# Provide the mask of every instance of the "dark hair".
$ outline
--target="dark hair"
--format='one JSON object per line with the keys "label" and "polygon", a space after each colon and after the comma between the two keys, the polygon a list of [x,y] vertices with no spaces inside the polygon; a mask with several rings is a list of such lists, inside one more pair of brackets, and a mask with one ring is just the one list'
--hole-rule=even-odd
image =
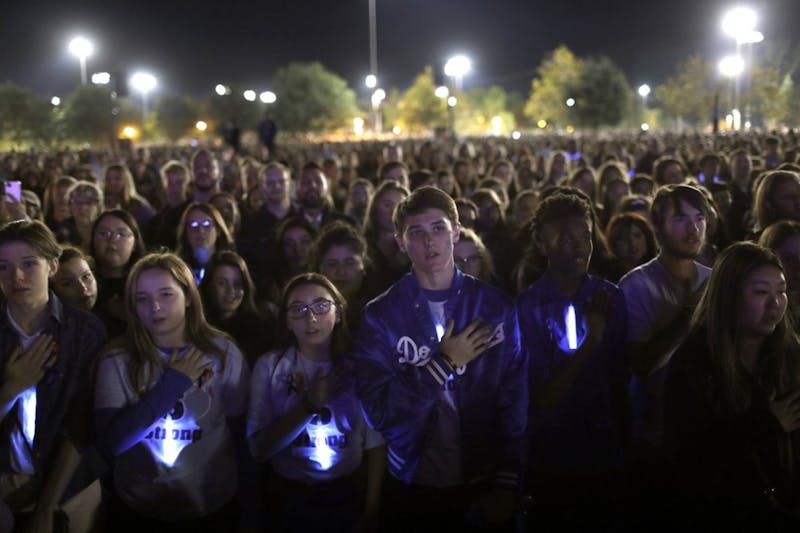
{"label": "dark hair", "polygon": [[593,222],[592,209],[589,203],[585,200],[576,195],[568,195],[561,193],[556,193],[541,201],[533,215],[530,224],[530,228],[534,239],[538,238],[542,229],[546,224],[569,217],[578,217]]}
{"label": "dark hair", "polygon": [[620,236],[621,232],[627,228],[634,226],[641,230],[645,238],[646,246],[645,256],[642,260],[642,264],[654,258],[658,252],[658,247],[655,232],[652,226],[648,220],[640,215],[630,212],[621,212],[614,216],[610,221],[606,229],[606,239],[613,253],[613,242]]}
{"label": "dark hair", "polygon": [[47,260],[59,259],[61,253],[61,249],[53,233],[43,222],[36,220],[31,221],[23,220],[18,220],[6,224],[0,227],[0,246],[12,242],[19,241],[24,242],[30,246],[42,257]]}
{"label": "dark hair", "polygon": [[654,162],[653,169],[653,179],[659,186],[664,184],[664,174],[668,166],[672,164],[677,164],[680,168],[684,176],[686,175],[686,169],[682,161],[672,156],[662,156]]}
{"label": "dark hair", "polygon": [[405,228],[405,223],[407,218],[412,215],[418,214],[428,209],[438,209],[444,212],[454,227],[459,224],[458,214],[454,200],[447,194],[443,191],[435,187],[426,186],[418,189],[413,192],[406,198],[398,204],[394,212],[393,221],[396,233],[402,233]]}
{"label": "dark hair", "polygon": [[142,235],[136,219],[127,211],[123,209],[113,209],[102,212],[95,221],[92,227],[91,238],[89,245],[89,253],[93,258],[95,255],[94,241],[97,228],[104,218],[111,216],[117,217],[127,225],[133,234],[134,238],[134,245],[130,257],[125,266],[126,270],[146,254],[146,249]]}
{"label": "dark hair", "polygon": [[244,283],[244,292],[242,304],[237,311],[237,315],[242,311],[254,315],[258,314],[254,299],[255,291],[255,286],[246,263],[243,258],[233,251],[229,250],[224,250],[214,253],[206,266],[206,272],[199,286],[200,294],[208,317],[216,317],[217,313],[212,304],[213,300],[211,295],[213,288],[213,275],[216,269],[223,266],[228,266],[239,269]]}
{"label": "dark hair", "polygon": [[367,251],[367,243],[363,236],[350,224],[340,221],[336,221],[322,228],[313,247],[311,264],[313,269],[318,272],[320,269],[322,259],[329,250],[334,246],[348,246],[358,255],[363,257],[365,264],[368,262]]}
{"label": "dark hair", "polygon": [[[750,407],[752,400],[749,383],[752,379],[736,356],[737,343],[739,338],[739,315],[743,302],[741,287],[745,279],[752,271],[763,266],[772,266],[784,272],[781,262],[773,251],[750,242],[738,242],[728,247],[718,256],[704,292],[692,319],[691,331],[696,332],[706,328],[706,342],[713,375],[718,380],[724,405],[720,406],[730,412],[742,412]],[[760,365],[763,386],[780,394],[797,386],[798,354],[798,342],[787,311],[773,333],[766,338],[760,352],[762,360]]]}
{"label": "dark hair", "polygon": [[333,298],[336,310],[339,315],[339,320],[334,327],[332,334],[332,361],[336,364],[342,361],[352,348],[352,340],[346,318],[346,312],[347,304],[345,298],[330,280],[321,274],[315,273],[306,273],[294,277],[286,283],[281,294],[278,313],[278,325],[276,333],[276,347],[280,349],[285,350],[295,343],[296,339],[287,326],[288,316],[288,299],[293,290],[303,285],[318,285],[325,289]]}
{"label": "dark hair", "polygon": [[675,210],[680,210],[680,202],[685,202],[703,213],[708,218],[711,208],[704,194],[697,188],[693,186],[680,184],[682,185],[669,185],[660,187],[657,192],[651,207],[651,218],[658,237],[663,228],[667,211],[670,206]]}
{"label": "dark hair", "polygon": [[762,233],[758,242],[761,246],[774,250],[783,244],[784,241],[793,236],[800,235],[800,222],[793,220],[782,220],[769,225]]}
{"label": "dark hair", "polygon": [[390,161],[380,166],[377,173],[378,177],[381,182],[385,180],[385,175],[389,172],[397,168],[400,168],[404,170],[407,175],[410,172],[407,166],[403,162],[399,161]]}
{"label": "dark hair", "polygon": [[235,244],[232,238],[225,222],[218,210],[211,204],[203,202],[199,203],[195,202],[186,207],[181,217],[177,231],[177,243],[176,252],[182,259],[187,260],[190,264],[194,263],[194,257],[191,251],[191,246],[188,241],[186,226],[188,217],[191,212],[195,210],[200,211],[211,217],[215,224],[217,233],[217,239],[215,246],[215,251],[226,250],[235,250]]}
{"label": "dark hair", "polygon": [[774,190],[780,184],[791,181],[800,183],[800,174],[792,171],[777,170],[764,173],[760,176],[754,199],[753,210],[759,228],[762,229],[768,226],[778,219],[773,206]]}
{"label": "dark hair", "polygon": [[62,251],[59,257],[59,265],[62,265],[74,259],[80,259],[85,261],[93,272],[95,269],[95,262],[93,256],[86,254],[83,250],[71,245],[62,245]]}

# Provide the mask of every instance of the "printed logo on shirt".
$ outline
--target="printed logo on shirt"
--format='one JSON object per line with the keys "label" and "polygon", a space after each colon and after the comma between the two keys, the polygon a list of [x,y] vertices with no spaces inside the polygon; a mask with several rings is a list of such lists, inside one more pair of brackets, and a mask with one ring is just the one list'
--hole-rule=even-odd
{"label": "printed logo on shirt", "polygon": [[144,437],[143,442],[149,447],[155,458],[167,467],[172,467],[183,450],[188,446],[202,439],[203,431],[197,421],[207,414],[211,406],[211,390],[191,389],[181,398],[177,401],[171,410],[152,426],[149,432]]}
{"label": "printed logo on shirt", "polygon": [[293,442],[293,455],[310,460],[314,468],[323,471],[330,469],[339,454],[347,447],[348,441],[347,435],[340,430],[337,423],[335,413],[331,407],[325,405],[319,413],[315,414],[307,424],[304,429]]}

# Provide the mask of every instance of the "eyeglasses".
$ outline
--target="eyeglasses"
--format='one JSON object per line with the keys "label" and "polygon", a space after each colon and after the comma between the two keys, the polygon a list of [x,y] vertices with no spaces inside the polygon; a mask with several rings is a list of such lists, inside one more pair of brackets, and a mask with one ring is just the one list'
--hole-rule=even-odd
{"label": "eyeglasses", "polygon": [[209,229],[215,226],[215,224],[212,220],[206,219],[201,221],[193,221],[188,223],[188,227],[193,230],[197,230],[201,228]]}
{"label": "eyeglasses", "polygon": [[292,305],[287,308],[287,314],[289,318],[296,319],[301,319],[307,317],[310,311],[316,316],[328,314],[331,310],[335,302],[325,299],[321,299],[305,305],[300,304]]}
{"label": "eyeglasses", "polygon": [[106,230],[98,230],[95,234],[96,237],[101,240],[109,240],[113,238],[115,240],[122,240],[132,236],[133,233],[123,230],[116,231]]}
{"label": "eyeglasses", "polygon": [[453,257],[453,259],[459,268],[463,268],[469,266],[480,264],[481,260],[481,256],[477,254],[473,254],[466,257]]}

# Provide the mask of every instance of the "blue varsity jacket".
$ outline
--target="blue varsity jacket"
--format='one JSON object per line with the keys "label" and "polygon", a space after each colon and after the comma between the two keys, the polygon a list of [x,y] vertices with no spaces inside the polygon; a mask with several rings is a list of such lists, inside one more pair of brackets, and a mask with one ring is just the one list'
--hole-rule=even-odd
{"label": "blue varsity jacket", "polygon": [[[450,368],[438,353],[438,338],[426,298],[413,273],[406,275],[388,290],[367,305],[358,337],[355,356],[356,388],[367,422],[382,434],[387,444],[387,456],[390,473],[399,480],[409,483],[437,423],[436,408],[440,391],[450,375]],[[489,323],[494,331],[487,349],[470,363],[456,370],[452,386],[460,420],[463,477],[465,481],[494,476],[498,484],[517,486],[526,454],[526,427],[528,398],[526,361],[520,347],[519,332],[515,308],[500,291],[455,269],[451,295],[445,305],[445,317],[454,320],[456,334],[477,318]]]}

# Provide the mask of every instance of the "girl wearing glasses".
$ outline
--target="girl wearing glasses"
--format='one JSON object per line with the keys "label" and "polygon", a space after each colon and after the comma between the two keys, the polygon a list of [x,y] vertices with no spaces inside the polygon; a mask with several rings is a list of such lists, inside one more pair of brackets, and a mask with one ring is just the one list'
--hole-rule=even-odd
{"label": "girl wearing glasses", "polygon": [[220,251],[213,256],[207,266],[205,275],[199,287],[208,321],[214,326],[229,334],[237,343],[249,364],[253,364],[257,357],[272,347],[274,324],[272,320],[268,321],[259,316],[254,300],[255,288],[247,266],[243,258],[233,251]]}
{"label": "girl wearing glasses", "polygon": [[131,214],[121,209],[113,209],[102,213],[95,222],[92,232],[92,239],[89,252],[96,262],[98,292],[95,312],[104,322],[111,338],[124,334],[126,327],[126,320],[124,308],[124,287],[128,271],[133,264],[145,254],[145,247],[138,224]]}
{"label": "girl wearing glasses", "polygon": [[233,531],[236,526],[236,507],[233,502],[238,487],[237,464],[234,448],[235,425],[246,409],[248,369],[238,348],[227,336],[206,322],[199,294],[190,270],[176,255],[168,253],[146,255],[132,267],[126,284],[125,304],[128,321],[128,333],[114,342],[98,363],[95,394],[95,416],[98,445],[112,458],[115,496],[110,514],[109,531],[162,531],[175,522],[181,522],[180,531]]}
{"label": "girl wearing glasses", "polygon": [[220,213],[213,205],[206,203],[193,203],[186,208],[179,224],[177,236],[177,253],[191,269],[197,284],[202,281],[209,261],[215,252],[223,250],[235,250],[235,245],[233,239]]}
{"label": "girl wearing glasses", "polygon": [[[271,471],[267,501],[275,505],[277,531],[347,531],[360,519],[363,526],[374,526],[384,465],[384,449],[380,435],[366,426],[354,392],[350,371],[343,359],[352,346],[345,318],[345,301],[333,284],[322,275],[309,273],[294,277],[285,287],[280,303],[277,349],[259,358],[253,372],[247,434],[251,452],[258,461],[270,461]],[[358,475],[365,449],[367,455],[366,482]]]}

